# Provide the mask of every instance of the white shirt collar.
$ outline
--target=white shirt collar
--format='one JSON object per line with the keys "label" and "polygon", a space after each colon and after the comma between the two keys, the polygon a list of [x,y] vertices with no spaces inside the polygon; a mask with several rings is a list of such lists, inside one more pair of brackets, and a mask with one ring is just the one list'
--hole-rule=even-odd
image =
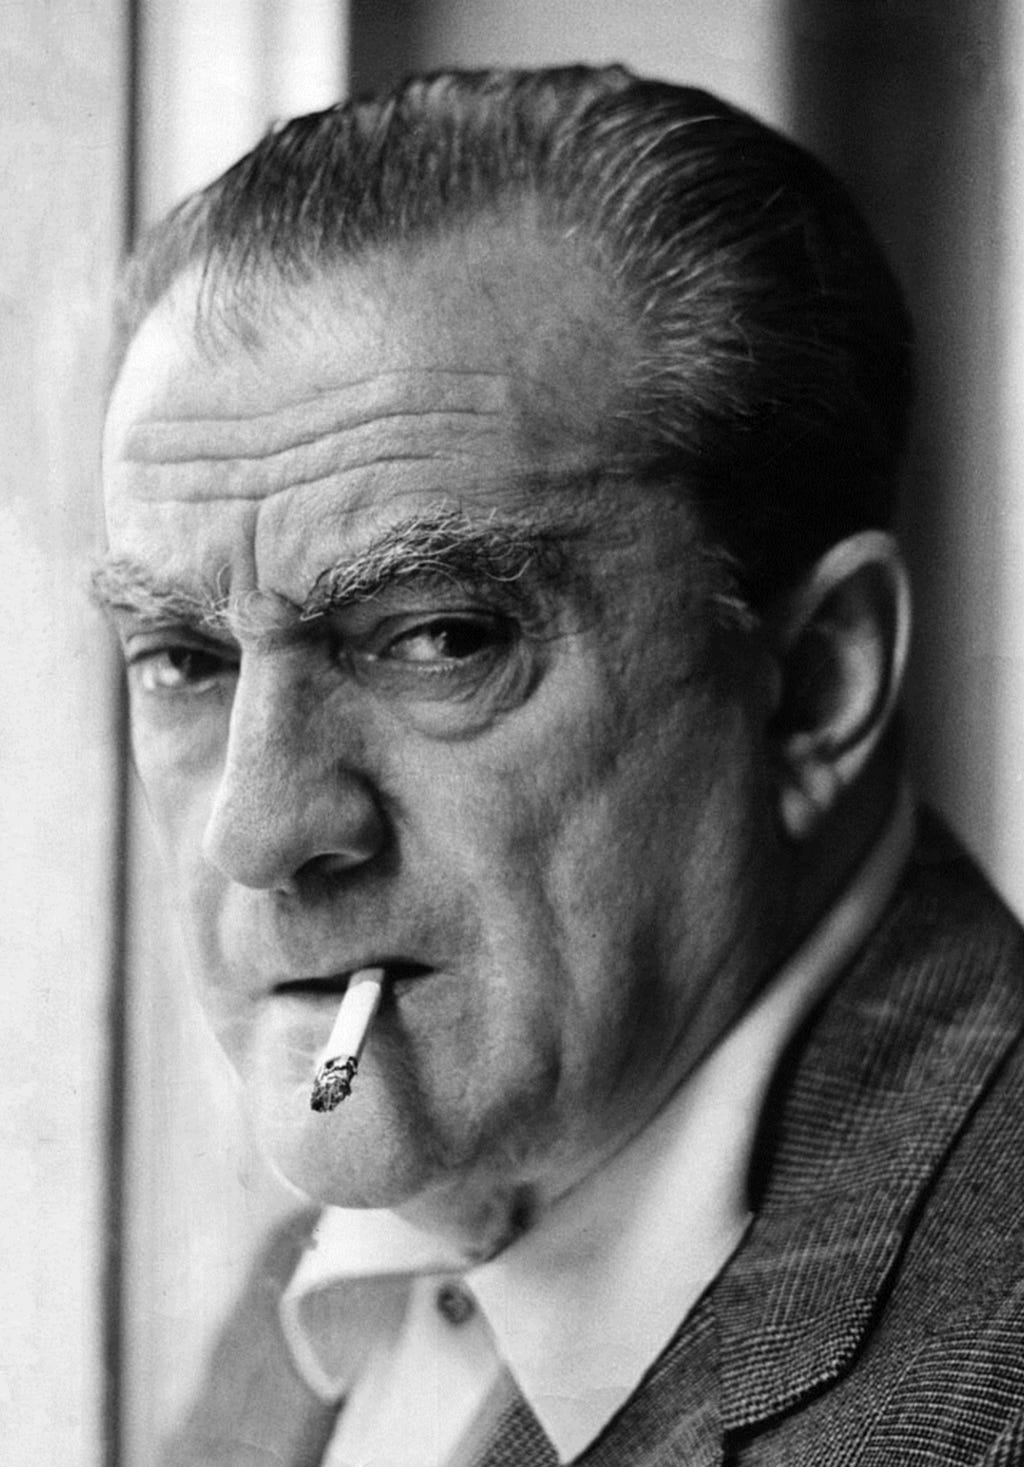
{"label": "white shirt collar", "polygon": [[[882,914],[909,854],[913,825],[911,797],[903,789],[890,823],[840,899],[743,1016],[648,1126],[599,1172],[564,1197],[498,1257],[463,1274],[491,1329],[495,1346],[563,1462],[570,1461],[588,1446],[626,1402],[741,1241],[750,1220],[746,1185],[753,1144],[767,1090],[782,1052],[806,1013],[855,954]],[[327,1380],[301,1319],[301,1300],[345,1279],[451,1271],[459,1266],[437,1243],[390,1212],[327,1209],[282,1301],[282,1321],[300,1369],[313,1386],[337,1398],[338,1374]]]}

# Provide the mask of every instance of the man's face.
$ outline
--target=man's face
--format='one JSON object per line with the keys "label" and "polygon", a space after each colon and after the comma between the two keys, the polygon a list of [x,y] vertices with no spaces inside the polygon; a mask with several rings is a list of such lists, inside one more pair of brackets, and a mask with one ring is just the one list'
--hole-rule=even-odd
{"label": "man's face", "polygon": [[[114,599],[130,666],[135,758],[174,874],[204,1008],[240,1076],[259,1130],[283,1172],[316,1197],[346,1205],[504,1198],[509,1208],[559,1194],[641,1127],[733,1014],[768,961],[777,845],[761,748],[766,696],[746,640],[716,624],[706,563],[684,496],[601,475],[601,428],[618,402],[614,342],[595,284],[542,246],[502,237],[448,244],[413,263],[354,268],[332,285],[270,291],[261,330],[196,346],[194,286],[183,279],[136,336],[112,400],[105,451]],[[309,1109],[311,1080],[350,972],[373,964],[388,969],[387,991],[350,1099],[327,1116]]]}

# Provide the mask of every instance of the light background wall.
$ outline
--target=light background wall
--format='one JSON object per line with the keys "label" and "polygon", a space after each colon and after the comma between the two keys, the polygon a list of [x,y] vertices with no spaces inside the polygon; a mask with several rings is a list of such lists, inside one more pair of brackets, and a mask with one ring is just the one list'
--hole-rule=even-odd
{"label": "light background wall", "polygon": [[0,5],[0,191],[4,215],[0,238],[0,1030],[0,1461],[9,1467],[60,1461],[91,1466],[101,1460],[106,1415],[105,1295],[113,1270],[105,1145],[110,1116],[111,1044],[110,974],[116,958],[118,797],[117,678],[107,636],[83,597],[87,558],[98,539],[97,450],[108,291],[122,238],[125,144],[123,22],[115,0],[85,0],[63,12],[51,5]]}
{"label": "light background wall", "polygon": [[[266,1173],[238,1118],[230,1078],[194,1016],[137,799],[131,809],[126,924],[117,862],[122,774],[117,692],[106,641],[79,590],[96,532],[93,495],[106,293],[122,230],[129,156],[137,158],[135,198],[143,222],[232,160],[273,117],[323,103],[341,88],[346,50],[356,87],[424,66],[610,59],[721,91],[816,148],[853,186],[904,279],[919,323],[923,379],[904,519],[920,605],[907,720],[921,789],[951,817],[1019,910],[1024,911],[1024,491],[1024,436],[1019,407],[1024,375],[1023,13],[1004,0],[660,0],[517,0],[221,0],[216,6],[193,0],[40,0],[34,7],[0,0],[1,178],[13,207],[0,251],[0,362],[5,400],[0,513],[0,598],[7,628],[0,707],[0,924],[8,1019],[0,1034],[0,1137],[7,1185],[1,1190],[0,1460],[146,1465],[196,1379],[215,1327],[262,1232],[291,1199]],[[130,16],[139,21],[135,126],[129,137]],[[103,1377],[119,1350],[127,1362],[121,1402]],[[123,1416],[122,1446],[104,1444],[104,1420]],[[124,1195],[124,1259],[109,1206]],[[116,1043],[119,1016],[129,1025],[126,1051]],[[123,1301],[103,1297],[124,1279]]]}

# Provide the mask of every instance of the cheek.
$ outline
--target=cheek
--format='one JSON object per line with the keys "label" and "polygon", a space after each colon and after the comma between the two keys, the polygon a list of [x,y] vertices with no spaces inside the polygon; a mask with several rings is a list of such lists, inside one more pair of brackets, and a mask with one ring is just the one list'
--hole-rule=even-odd
{"label": "cheek", "polygon": [[603,699],[573,698],[565,719],[532,726],[529,739],[509,725],[500,737],[452,753],[422,782],[407,840],[409,871],[437,871],[439,900],[456,888],[479,917],[483,970],[488,976],[473,999],[482,1031],[476,1040],[494,1045],[514,1032],[525,1048],[547,1049],[552,1067],[570,1062],[569,1054],[595,1044],[628,979],[625,956],[632,949],[642,899],[638,833],[645,830],[664,793],[652,794],[643,756],[628,758]]}
{"label": "cheek", "polygon": [[756,777],[741,720],[696,699],[691,706],[672,710],[620,745],[558,827],[545,876],[549,906],[558,916],[577,977],[577,1002],[594,1029],[615,1022],[621,1049],[673,1039],[706,1002],[715,983],[725,983],[749,916],[751,851],[757,846]]}

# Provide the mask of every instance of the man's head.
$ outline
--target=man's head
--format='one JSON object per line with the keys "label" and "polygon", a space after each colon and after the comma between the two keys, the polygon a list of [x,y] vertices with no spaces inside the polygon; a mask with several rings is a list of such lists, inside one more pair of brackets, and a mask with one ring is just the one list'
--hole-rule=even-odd
{"label": "man's head", "polygon": [[[132,671],[135,754],[177,881],[204,999],[274,1155],[299,1184],[330,1201],[421,1204],[454,1216],[497,1205],[497,1226],[587,1174],[647,1120],[739,1010],[824,894],[807,881],[807,851],[829,830],[849,857],[847,809],[871,769],[902,663],[904,589],[884,526],[908,396],[907,329],[897,290],[841,189],[796,148],[705,94],[637,81],[616,70],[441,78],[408,84],[392,97],[288,123],[158,232],[132,269],[105,451],[113,558],[104,589],[119,611]],[[353,1099],[328,1118],[308,1111],[309,1080],[348,972],[374,962],[390,969],[389,992]]]}

